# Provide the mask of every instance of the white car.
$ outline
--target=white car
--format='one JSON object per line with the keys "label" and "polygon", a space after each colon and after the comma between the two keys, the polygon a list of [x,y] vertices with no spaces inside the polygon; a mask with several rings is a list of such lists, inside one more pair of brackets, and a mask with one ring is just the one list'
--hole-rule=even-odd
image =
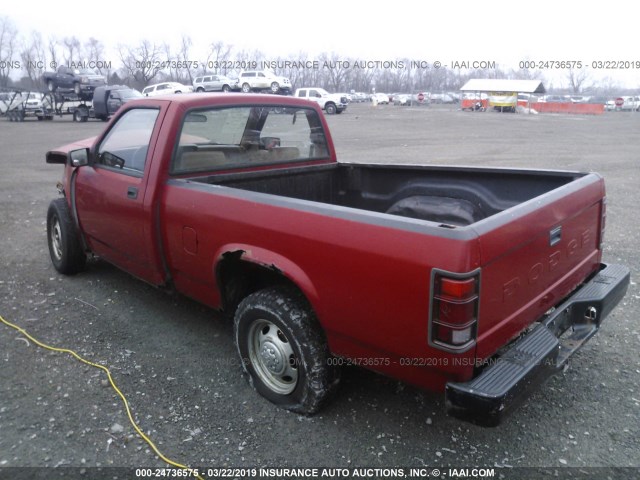
{"label": "white car", "polygon": [[193,87],[196,92],[219,91],[228,92],[234,89],[237,81],[222,75],[211,74],[194,78]]}
{"label": "white car", "polygon": [[371,95],[371,98],[372,102],[379,104],[389,104],[389,95],[384,93],[375,93]]}
{"label": "white car", "polygon": [[188,93],[193,92],[193,87],[185,85],[175,82],[165,82],[153,85],[145,87],[142,91],[143,96],[153,96],[170,94],[177,93]]}
{"label": "white car", "polygon": [[288,94],[291,90],[291,81],[287,78],[278,76],[274,73],[267,70],[253,70],[251,71],[244,71],[240,73],[237,84],[240,89],[245,93],[258,90],[268,90],[272,93],[277,93],[281,91]]}

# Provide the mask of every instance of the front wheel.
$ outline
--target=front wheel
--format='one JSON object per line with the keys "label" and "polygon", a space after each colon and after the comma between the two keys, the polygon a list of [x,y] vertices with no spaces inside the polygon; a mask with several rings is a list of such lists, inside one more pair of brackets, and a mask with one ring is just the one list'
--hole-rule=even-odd
{"label": "front wheel", "polygon": [[249,376],[252,385],[260,394],[275,404],[297,413],[314,414],[331,395],[337,386],[339,378],[337,369],[330,364],[330,354],[324,334],[309,304],[302,294],[293,288],[273,287],[251,294],[241,302],[235,314],[234,329],[236,344],[244,370]]}
{"label": "front wheel", "polygon": [[277,94],[280,89],[280,87],[278,83],[276,82],[272,82],[270,86],[270,88],[271,92],[275,94],[276,92]]}
{"label": "front wheel", "polygon": [[222,88],[222,92],[227,93],[230,91],[230,86],[225,84]]}
{"label": "front wheel", "polygon": [[325,106],[325,110],[327,114],[335,114],[337,110],[336,105],[332,103],[327,103]]}
{"label": "front wheel", "polygon": [[82,248],[79,236],[65,198],[59,198],[51,202],[47,214],[47,233],[49,250],[52,262],[56,270],[61,273],[69,275],[77,273],[84,268],[86,261],[86,256]]}
{"label": "front wheel", "polygon": [[73,85],[73,90],[75,94],[79,96],[81,93],[81,88],[79,83],[77,82],[76,81]]}

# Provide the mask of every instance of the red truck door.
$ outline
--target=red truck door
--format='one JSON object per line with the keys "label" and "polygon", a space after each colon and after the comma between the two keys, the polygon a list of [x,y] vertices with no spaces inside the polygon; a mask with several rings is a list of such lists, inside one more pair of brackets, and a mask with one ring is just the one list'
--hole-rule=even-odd
{"label": "red truck door", "polygon": [[145,196],[152,152],[164,112],[159,108],[138,107],[127,110],[111,127],[94,148],[92,164],[79,169],[74,185],[74,199],[79,223],[92,251],[98,255],[140,278],[154,284],[162,283],[163,274],[160,263],[154,260],[155,238],[153,226],[153,209],[145,204]]}

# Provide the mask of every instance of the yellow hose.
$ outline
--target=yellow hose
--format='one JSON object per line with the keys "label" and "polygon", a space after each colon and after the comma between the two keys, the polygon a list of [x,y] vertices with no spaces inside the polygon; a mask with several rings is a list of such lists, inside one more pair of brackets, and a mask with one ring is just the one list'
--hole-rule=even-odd
{"label": "yellow hose", "polygon": [[[124,404],[130,423],[138,434],[152,449],[160,459],[170,465],[181,469],[194,471],[194,469],[173,461],[163,455],[149,437],[145,435],[134,419],[131,412],[127,399],[116,385],[108,368],[104,366],[87,360],[72,350],[64,348],[53,347],[43,343],[36,339],[22,328],[9,322],[0,315],[0,322],[18,331],[24,336],[40,347],[51,351],[70,354],[81,362],[88,365],[101,370],[105,372],[112,387],[119,396]],[[202,477],[194,472],[194,477],[199,479],[204,480]]]}

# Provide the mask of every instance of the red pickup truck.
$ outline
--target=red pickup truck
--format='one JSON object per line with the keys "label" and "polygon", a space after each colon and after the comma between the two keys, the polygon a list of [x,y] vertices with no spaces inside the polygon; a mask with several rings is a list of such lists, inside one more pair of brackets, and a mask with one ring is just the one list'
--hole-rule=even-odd
{"label": "red pickup truck", "polygon": [[295,412],[314,413],[336,388],[341,364],[363,366],[428,389],[444,391],[449,413],[485,425],[497,425],[506,410],[540,380],[564,366],[570,356],[590,338],[626,292],[631,277],[626,267],[601,263],[606,207],[603,179],[595,173],[431,166],[353,164],[338,162],[329,130],[319,106],[301,99],[264,95],[173,95],[157,99],[134,100],[124,105],[100,136],[47,152],[46,162],[66,165],[59,198],[51,202],[47,218],[48,242],[53,265],[63,275],[81,271],[89,254],[96,255],[152,285],[173,289],[233,316],[236,346],[253,387],[271,401]]}

